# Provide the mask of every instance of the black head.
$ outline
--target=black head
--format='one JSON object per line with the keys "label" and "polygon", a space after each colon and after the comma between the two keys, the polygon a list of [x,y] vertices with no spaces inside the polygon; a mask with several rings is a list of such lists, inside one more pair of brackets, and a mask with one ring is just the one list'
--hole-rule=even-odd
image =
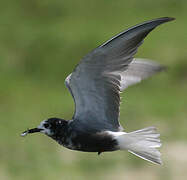
{"label": "black head", "polygon": [[39,132],[43,133],[51,137],[53,137],[61,135],[65,132],[67,128],[67,123],[69,123],[65,120],[58,118],[49,118],[49,119],[42,121],[38,127],[36,128],[30,129],[22,133],[21,135],[24,136],[30,133],[34,133]]}

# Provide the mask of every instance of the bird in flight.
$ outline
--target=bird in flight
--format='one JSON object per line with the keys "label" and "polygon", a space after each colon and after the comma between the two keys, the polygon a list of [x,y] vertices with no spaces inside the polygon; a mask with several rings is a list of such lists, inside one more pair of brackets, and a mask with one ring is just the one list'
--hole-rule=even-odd
{"label": "bird in flight", "polygon": [[155,163],[160,164],[162,163],[159,150],[158,149],[161,145],[159,137],[160,136],[155,127],[149,127],[128,133],[124,132],[119,120],[120,92],[122,92],[129,86],[135,84],[164,69],[164,67],[155,62],[147,60],[134,58],[139,46],[143,43],[144,38],[156,27],[166,22],[174,20],[174,18],[166,17],[156,19],[134,26],[112,38],[86,55],[76,67],[72,73],[66,78],[65,83],[73,98],[75,103],[75,111],[71,121],[58,118],[50,118],[41,122],[37,128],[29,129],[25,131],[20,135],[24,136],[31,133],[42,132],[53,139],[65,147],[74,150],[89,152],[96,152],[99,154],[107,151],[126,150],[145,160]]}

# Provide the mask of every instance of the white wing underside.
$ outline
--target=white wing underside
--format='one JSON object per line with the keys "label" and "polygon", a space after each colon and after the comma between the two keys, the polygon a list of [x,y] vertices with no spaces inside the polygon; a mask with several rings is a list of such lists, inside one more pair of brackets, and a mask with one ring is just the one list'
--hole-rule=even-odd
{"label": "white wing underside", "polygon": [[143,80],[153,75],[158,72],[163,70],[166,67],[160,65],[154,61],[146,59],[139,58],[135,58],[129,65],[128,69],[120,74],[121,78],[120,85],[120,90],[123,91],[128,87],[132,85],[134,85],[141,82]]}

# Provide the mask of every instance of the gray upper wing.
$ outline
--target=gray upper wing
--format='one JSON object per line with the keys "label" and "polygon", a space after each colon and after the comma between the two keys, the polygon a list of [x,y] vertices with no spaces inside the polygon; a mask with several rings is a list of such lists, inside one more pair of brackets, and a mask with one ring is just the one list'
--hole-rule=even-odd
{"label": "gray upper wing", "polygon": [[134,56],[147,34],[160,24],[173,20],[173,18],[165,17],[146,22],[131,28],[126,31],[121,33],[97,48],[83,58],[79,65],[75,69],[71,75],[66,79],[66,85],[70,91],[74,99],[75,103],[75,111],[73,119],[76,126],[82,129],[93,130],[98,131],[105,130],[118,131],[122,129],[118,120],[119,114],[120,97],[119,95],[120,89],[121,73],[126,71]]}

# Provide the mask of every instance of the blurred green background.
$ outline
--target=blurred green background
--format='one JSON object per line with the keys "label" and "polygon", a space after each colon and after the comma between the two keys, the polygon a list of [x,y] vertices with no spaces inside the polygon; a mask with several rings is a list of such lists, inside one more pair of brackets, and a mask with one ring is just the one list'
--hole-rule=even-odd
{"label": "blurred green background", "polygon": [[[168,179],[175,180],[186,179],[187,173],[186,169],[187,157],[186,151],[187,147],[187,53],[187,0],[159,0],[155,1],[141,0],[96,0],[92,1],[84,0],[75,1],[71,0],[40,0],[24,1],[7,0],[1,1],[0,12],[0,117],[0,180],[49,180],[53,179],[58,180],[111,180],[115,179],[120,180],[126,179],[131,180],[140,179],[149,180]],[[153,77],[135,86],[129,88],[122,94],[121,117],[121,123],[127,132],[153,125],[159,128],[163,145],[162,150],[164,166],[157,166],[136,157],[126,152],[119,152],[105,153],[99,156],[95,153],[86,153],[67,150],[45,136],[37,134],[24,138],[20,138],[20,133],[27,128],[35,127],[43,120],[49,117],[59,117],[67,119],[71,119],[73,112],[74,104],[72,98],[64,85],[64,80],[83,56],[91,50],[121,31],[138,23],[163,16],[175,17],[176,21],[165,24],[154,30],[146,39],[144,43],[140,48],[136,57],[149,58],[168,66],[168,71]]]}

